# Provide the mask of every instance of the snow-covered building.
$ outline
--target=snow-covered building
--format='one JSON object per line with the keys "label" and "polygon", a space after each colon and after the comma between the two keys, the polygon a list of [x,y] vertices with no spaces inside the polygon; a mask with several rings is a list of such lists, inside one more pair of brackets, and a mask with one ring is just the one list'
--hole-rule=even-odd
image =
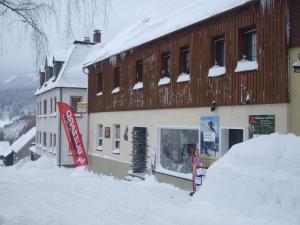
{"label": "snow-covered building", "polygon": [[30,155],[30,151],[29,148],[31,144],[35,141],[36,133],[36,128],[34,127],[28,131],[24,134],[19,137],[13,144],[6,149],[0,153],[0,157],[2,154],[3,162],[6,166],[10,166],[16,163],[20,160]]}
{"label": "snow-covered building", "polygon": [[82,69],[83,60],[91,50],[91,46],[101,41],[101,34],[99,30],[94,30],[93,43],[87,38],[83,41],[74,41],[72,45],[66,49],[55,53],[52,55],[47,57],[45,61],[45,66],[40,71],[40,86],[35,93],[36,99],[36,119],[37,137],[35,153],[40,155],[47,154],[51,155],[55,158],[58,165],[70,166],[74,164],[72,156],[64,130],[63,125],[60,120],[59,112],[57,110],[57,102],[64,102],[72,106],[73,108],[82,137],[84,143],[86,143],[87,133],[87,115],[77,113],[77,104],[80,102],[87,102],[87,76]]}
{"label": "snow-covered building", "polygon": [[[137,164],[147,163],[149,169],[152,161],[157,179],[185,187],[190,185],[191,173],[191,152],[193,148],[199,149],[202,157],[208,166],[224,154],[235,144],[256,136],[275,132],[286,133],[290,131],[289,76],[289,25],[292,15],[289,10],[293,0],[216,0],[206,1],[179,0],[175,1],[152,1],[148,11],[103,47],[96,45],[87,58],[84,67],[89,71],[88,102],[89,124],[88,137],[89,165],[90,169],[122,177]],[[136,144],[137,130],[142,126],[148,133],[146,142],[141,145]],[[136,148],[144,145],[143,156],[135,156]]]}

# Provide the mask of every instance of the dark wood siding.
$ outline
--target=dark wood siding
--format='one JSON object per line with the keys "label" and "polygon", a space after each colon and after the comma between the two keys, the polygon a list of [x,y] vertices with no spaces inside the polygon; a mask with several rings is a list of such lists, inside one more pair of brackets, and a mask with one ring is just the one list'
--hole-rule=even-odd
{"label": "dark wood siding", "polygon": [[[251,104],[260,104],[283,103],[288,102],[288,54],[286,28],[286,1],[276,0],[276,3],[263,10],[257,2],[242,8],[216,17],[165,37],[143,45],[131,50],[111,61],[105,60],[89,68],[89,113],[96,112],[153,109],[201,107],[210,106],[214,99],[219,106],[241,105],[241,97],[250,94]],[[258,71],[235,73],[238,60],[241,60],[240,43],[240,31],[250,27],[255,27],[257,32],[257,59],[259,66]],[[209,68],[213,66],[213,40],[219,36],[225,36],[225,62],[227,74],[216,78],[208,78]],[[180,72],[180,49],[189,45],[191,59],[190,74],[191,78],[190,82],[178,83],[176,81]],[[170,52],[171,58],[171,83],[163,86],[158,86],[161,73],[161,57],[163,52]],[[144,64],[143,89],[139,90],[132,89],[135,83],[136,61],[143,59]],[[114,71],[115,67],[120,67],[120,93],[112,94]],[[103,73],[103,96],[96,96],[97,73]]]}
{"label": "dark wood siding", "polygon": [[289,0],[290,22],[290,46],[293,47],[299,47],[300,45],[300,4],[299,0]]}

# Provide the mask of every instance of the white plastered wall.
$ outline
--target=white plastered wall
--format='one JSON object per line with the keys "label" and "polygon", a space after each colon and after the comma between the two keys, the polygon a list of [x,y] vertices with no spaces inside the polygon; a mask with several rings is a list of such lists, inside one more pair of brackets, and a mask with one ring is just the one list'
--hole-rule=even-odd
{"label": "white plastered wall", "polygon": [[[123,162],[131,163],[131,132],[134,126],[143,127],[147,127],[149,135],[148,140],[149,147],[148,151],[148,155],[150,155],[157,150],[157,131],[158,127],[170,126],[177,127],[196,127],[200,128],[200,117],[203,116],[215,115],[220,117],[220,128],[224,127],[229,128],[240,128],[244,129],[244,139],[248,139],[248,125],[249,115],[275,115],[275,131],[281,133],[288,133],[288,104],[273,104],[271,105],[253,105],[218,107],[215,112],[211,112],[209,107],[198,108],[180,109],[133,111],[132,111],[97,113],[89,114],[89,153],[91,156],[107,158]],[[103,151],[96,151],[96,146],[97,124],[102,124],[104,128],[109,126],[111,130],[111,138],[103,138]],[[113,138],[113,124],[121,124],[121,154],[112,154]],[[126,127],[128,127],[129,133],[129,140],[125,141],[123,137]],[[151,163],[149,159],[147,163]]]}

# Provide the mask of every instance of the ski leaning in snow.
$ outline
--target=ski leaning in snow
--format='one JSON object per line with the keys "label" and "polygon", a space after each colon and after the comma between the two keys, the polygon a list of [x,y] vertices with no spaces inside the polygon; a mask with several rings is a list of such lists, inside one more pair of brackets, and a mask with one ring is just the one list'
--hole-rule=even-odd
{"label": "ski leaning in snow", "polygon": [[203,185],[202,184],[202,179],[204,175],[205,177],[204,171],[205,173],[204,169],[206,168],[200,157],[199,152],[197,149],[193,149],[192,152],[192,192],[190,192],[190,196],[194,196],[192,195],[196,192],[197,186]]}
{"label": "ski leaning in snow", "polygon": [[64,128],[69,144],[72,154],[74,161],[76,167],[82,166],[86,166],[88,163],[87,157],[85,153],[85,150],[78,126],[76,120],[74,113],[71,106],[67,104],[62,102],[58,102],[57,104],[60,112],[60,117],[63,124]]}

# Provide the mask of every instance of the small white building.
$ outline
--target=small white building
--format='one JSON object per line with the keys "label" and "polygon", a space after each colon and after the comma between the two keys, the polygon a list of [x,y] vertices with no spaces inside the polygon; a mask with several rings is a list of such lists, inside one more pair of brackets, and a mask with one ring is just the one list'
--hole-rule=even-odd
{"label": "small white building", "polygon": [[74,164],[72,156],[62,123],[61,123],[57,105],[56,102],[64,102],[72,106],[76,116],[77,121],[82,137],[83,143],[86,144],[87,135],[87,115],[79,114],[77,112],[77,106],[78,102],[87,102],[87,75],[84,74],[82,67],[83,61],[90,50],[92,45],[101,40],[101,35],[100,31],[96,30],[94,32],[94,42],[90,42],[87,38],[85,41],[75,41],[70,47],[65,50],[54,53],[52,56],[46,58],[45,66],[40,72],[40,86],[35,93],[36,99],[36,153],[40,155],[46,154],[51,155],[56,159],[57,165],[70,166]]}

